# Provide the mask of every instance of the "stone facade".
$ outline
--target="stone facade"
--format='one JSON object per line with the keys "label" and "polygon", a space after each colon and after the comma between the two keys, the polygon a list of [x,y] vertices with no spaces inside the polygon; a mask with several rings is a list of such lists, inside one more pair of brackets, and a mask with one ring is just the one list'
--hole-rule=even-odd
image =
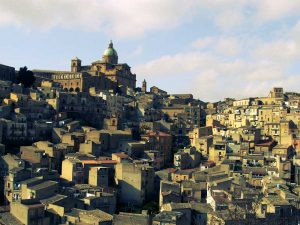
{"label": "stone facade", "polygon": [[126,64],[122,64],[118,63],[118,56],[116,51],[113,47],[112,41],[110,42],[109,47],[105,50],[101,60],[96,61],[91,63],[91,65],[83,66],[82,67],[81,60],[77,58],[77,57],[71,60],[71,71],[59,71],[37,70],[33,70],[36,77],[40,80],[46,79],[47,80],[52,80],[55,82],[60,83],[64,91],[75,92],[81,92],[83,91],[88,92],[90,88],[94,88],[100,90],[107,90],[111,89],[115,91],[121,90],[125,93],[127,88],[135,89],[136,85],[136,75],[131,73],[130,67]]}

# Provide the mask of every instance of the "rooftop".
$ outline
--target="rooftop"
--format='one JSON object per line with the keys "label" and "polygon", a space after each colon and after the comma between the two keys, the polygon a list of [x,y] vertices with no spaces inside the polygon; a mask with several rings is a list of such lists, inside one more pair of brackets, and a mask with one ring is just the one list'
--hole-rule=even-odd
{"label": "rooftop", "polygon": [[46,181],[44,182],[43,182],[39,184],[35,185],[31,187],[30,188],[30,189],[38,191],[37,190],[45,189],[45,188],[58,185],[58,182],[52,181]]}
{"label": "rooftop", "polygon": [[173,222],[177,222],[178,219],[184,216],[184,213],[183,212],[171,211],[162,211],[153,218],[153,221],[157,221],[169,223]]}
{"label": "rooftop", "polygon": [[23,225],[23,223],[22,223],[15,217],[10,213],[8,212],[4,212],[6,213],[0,213],[0,224],[11,225]]}
{"label": "rooftop", "polygon": [[64,199],[68,197],[67,196],[61,195],[54,195],[54,196],[41,200],[41,203],[44,205],[46,205],[54,203]]}

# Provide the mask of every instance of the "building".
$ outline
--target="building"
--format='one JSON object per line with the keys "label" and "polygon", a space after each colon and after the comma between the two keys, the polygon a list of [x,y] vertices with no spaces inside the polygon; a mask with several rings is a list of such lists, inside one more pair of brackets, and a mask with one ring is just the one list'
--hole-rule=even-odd
{"label": "building", "polygon": [[162,211],[153,218],[153,225],[162,225],[166,224],[171,225],[189,225],[192,223],[187,223],[185,215],[183,212],[171,211]]}
{"label": "building", "polygon": [[89,184],[95,186],[108,187],[109,183],[109,168],[107,167],[91,167],[89,171],[89,181],[88,179]]}
{"label": "building", "polygon": [[65,159],[62,163],[62,171],[61,178],[67,180],[67,181],[71,181],[79,184],[84,182],[84,170],[83,165],[81,161],[77,159],[69,158],[70,159]]}
{"label": "building", "polygon": [[89,65],[82,65],[81,60],[77,58],[77,57],[71,60],[71,71],[57,71],[37,70],[33,70],[35,76],[41,79],[52,80],[60,84],[65,92],[81,92],[83,91],[88,92],[90,88],[94,88],[100,90],[107,90],[111,89],[118,92],[119,87],[125,94],[127,88],[135,89],[136,85],[136,75],[132,73],[129,66],[125,63],[122,64],[118,62],[118,56],[117,52],[114,48],[112,42],[110,42],[108,48],[104,52],[101,60],[94,61]]}
{"label": "building", "polygon": [[145,79],[144,79],[142,83],[142,86],[141,91],[145,93],[147,92],[147,83]]}
{"label": "building", "polygon": [[45,150],[40,149],[34,146],[21,146],[20,149],[21,159],[22,159],[28,163],[33,169],[38,168],[49,168],[49,157],[45,152]]}
{"label": "building", "polygon": [[155,173],[153,168],[147,165],[136,163],[118,163],[115,168],[115,179],[119,189],[120,189],[120,203],[125,204],[129,203],[135,205],[140,206],[148,201],[153,199],[154,193],[154,177]]}
{"label": "building", "polygon": [[134,213],[130,213],[120,212],[119,214],[115,214],[114,216],[113,223],[115,225],[129,225],[133,224],[146,225],[152,225],[152,216],[148,214],[148,211],[144,210],[143,209],[141,214]]}
{"label": "building", "polygon": [[164,204],[172,202],[176,203],[180,203],[182,200],[181,191],[181,187],[180,183],[168,181],[166,180],[161,180],[160,183],[159,203],[160,208],[163,204]]}
{"label": "building", "polygon": [[96,143],[92,141],[85,141],[85,142],[80,144],[79,152],[81,152],[87,154],[91,154],[98,157],[99,156],[101,155],[101,145]]}
{"label": "building", "polygon": [[8,171],[7,177],[6,175],[4,178],[4,190],[5,202],[6,204],[18,201],[20,201],[21,197],[21,182],[31,177],[31,172],[28,170],[21,167],[16,167]]}
{"label": "building", "polygon": [[101,98],[102,97],[96,96],[92,96],[88,93],[82,92],[78,93],[74,92],[70,93],[66,92],[59,92],[55,98],[47,100],[49,105],[50,105],[55,109],[57,113],[66,113],[69,118],[71,118],[85,121],[92,126],[99,128],[103,128],[103,121],[106,116],[106,101]]}
{"label": "building", "polygon": [[274,87],[270,92],[269,97],[274,98],[283,98],[284,96],[283,88],[279,87]]}
{"label": "building", "polygon": [[151,131],[142,136],[142,140],[146,141],[146,150],[158,150],[160,153],[163,159],[164,166],[168,165],[172,160],[172,137],[171,135],[164,132],[162,132],[158,131],[158,132]]}
{"label": "building", "polygon": [[0,64],[0,78],[1,80],[14,81],[16,80],[16,75],[15,68],[13,67],[8,66]]}
{"label": "building", "polygon": [[21,183],[21,186],[22,200],[27,199],[34,199],[39,200],[53,196],[58,192],[58,182],[54,181],[40,179],[32,178],[33,179],[26,180]]}
{"label": "building", "polygon": [[70,224],[80,224],[95,225],[93,224],[102,225],[112,225],[113,217],[113,216],[98,209],[92,210],[82,210],[74,208],[70,211],[72,212],[68,212],[64,215],[66,215],[67,223]]}
{"label": "building", "polygon": [[217,143],[213,145],[209,148],[209,160],[210,160],[216,163],[217,165],[221,163],[225,158],[227,152],[227,148],[228,148],[226,143]]}
{"label": "building", "polygon": [[178,169],[185,169],[194,168],[197,166],[199,166],[201,157],[201,153],[197,151],[196,150],[196,149],[192,147],[190,148],[189,148],[181,150],[174,154],[174,166]]}
{"label": "building", "polygon": [[13,203],[10,205],[11,209],[10,213],[22,223],[22,224],[27,225],[39,224],[46,225],[50,225],[50,218],[46,217],[44,207],[40,202],[33,200],[22,200],[24,201]]}

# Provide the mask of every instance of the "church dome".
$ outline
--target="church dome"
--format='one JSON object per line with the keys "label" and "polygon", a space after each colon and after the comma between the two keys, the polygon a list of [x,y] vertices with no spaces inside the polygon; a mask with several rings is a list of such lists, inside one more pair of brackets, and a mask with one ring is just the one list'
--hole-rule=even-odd
{"label": "church dome", "polygon": [[113,45],[112,41],[110,41],[109,46],[105,51],[104,50],[103,56],[105,56],[112,57],[110,56],[118,57],[118,55],[116,51],[113,47]]}

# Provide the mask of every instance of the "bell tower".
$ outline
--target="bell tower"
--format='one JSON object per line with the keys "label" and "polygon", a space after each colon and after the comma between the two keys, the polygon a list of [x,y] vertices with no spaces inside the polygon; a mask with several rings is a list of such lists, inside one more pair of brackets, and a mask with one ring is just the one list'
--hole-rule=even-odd
{"label": "bell tower", "polygon": [[141,91],[145,93],[147,92],[147,83],[145,79],[144,79],[142,83],[142,86]]}
{"label": "bell tower", "polygon": [[81,61],[80,59],[76,57],[77,58],[72,59],[71,62],[71,72],[79,72],[81,69]]}
{"label": "bell tower", "polygon": [[110,118],[108,118],[104,119],[104,129],[111,130],[118,130],[119,126],[118,119],[118,117],[113,113]]}

